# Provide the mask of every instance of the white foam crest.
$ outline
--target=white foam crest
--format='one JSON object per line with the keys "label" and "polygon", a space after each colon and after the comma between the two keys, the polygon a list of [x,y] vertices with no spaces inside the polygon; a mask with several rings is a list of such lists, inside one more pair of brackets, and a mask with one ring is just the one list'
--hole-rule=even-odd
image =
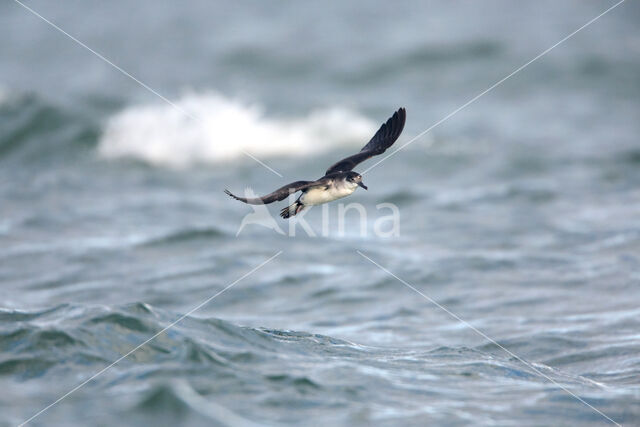
{"label": "white foam crest", "polygon": [[129,157],[160,165],[182,167],[197,163],[217,163],[243,156],[245,152],[260,158],[275,156],[297,156],[326,151],[336,146],[364,144],[376,131],[376,123],[362,115],[344,108],[331,108],[315,111],[303,117],[287,119],[276,119],[265,117],[261,108],[215,94],[185,96],[175,104],[198,119],[192,119],[176,108],[163,104],[130,107],[112,117],[107,123],[98,145],[98,152],[107,158]]}

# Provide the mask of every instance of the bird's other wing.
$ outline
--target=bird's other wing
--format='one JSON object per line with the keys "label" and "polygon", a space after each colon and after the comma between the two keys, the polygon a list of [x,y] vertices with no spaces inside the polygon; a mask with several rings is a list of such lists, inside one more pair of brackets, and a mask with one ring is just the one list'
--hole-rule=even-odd
{"label": "bird's other wing", "polygon": [[224,190],[225,193],[235,199],[243,202],[249,204],[257,205],[262,204],[268,204],[276,201],[280,201],[286,198],[291,194],[314,185],[315,181],[297,181],[286,185],[265,196],[253,198],[249,198],[239,197],[233,194],[228,190]]}
{"label": "bird's other wing", "polygon": [[355,166],[371,157],[384,153],[397,139],[400,135],[404,127],[406,118],[406,112],[404,108],[399,108],[387,122],[383,124],[369,142],[364,146],[360,152],[341,160],[330,167],[326,172],[326,174],[351,171]]}

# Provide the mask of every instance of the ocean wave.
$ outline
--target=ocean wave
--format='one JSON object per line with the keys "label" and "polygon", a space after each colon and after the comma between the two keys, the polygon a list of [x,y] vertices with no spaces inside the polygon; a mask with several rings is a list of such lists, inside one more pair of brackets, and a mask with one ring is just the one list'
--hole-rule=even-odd
{"label": "ocean wave", "polygon": [[[175,103],[178,108],[165,104],[129,107],[109,119],[99,141],[98,153],[107,158],[133,158],[157,165],[181,167],[199,163],[218,163],[240,157],[246,153],[259,157],[282,156],[295,156],[324,151],[336,146],[347,144],[362,144],[375,130],[376,124],[365,116],[344,108],[335,107],[314,111],[303,117],[281,119],[266,117],[259,105],[251,105],[211,93],[203,95],[188,94]],[[187,117],[185,112],[196,118]]]}
{"label": "ocean wave", "polygon": [[4,86],[0,85],[0,106],[4,104],[9,98],[9,92]]}
{"label": "ocean wave", "polygon": [[[163,424],[171,425],[184,424],[184,414],[189,414],[193,425],[229,425],[250,427],[264,425],[260,423],[255,423],[241,415],[219,404],[212,400],[202,396],[185,381],[173,380],[169,382],[163,382],[152,386],[136,404],[128,409],[126,416],[131,420],[144,414],[158,419],[162,418]],[[140,420],[140,425],[148,425],[148,419]]]}
{"label": "ocean wave", "polygon": [[71,162],[77,159],[76,155],[93,149],[98,133],[98,128],[96,122],[59,103],[55,103],[37,94],[9,92],[3,94],[0,87],[0,159],[11,157],[16,160],[31,162],[54,159],[58,159],[64,162]]}
{"label": "ocean wave", "polygon": [[[9,375],[24,380],[45,375],[49,370],[64,371],[72,361],[86,367],[91,365],[100,366],[111,360],[115,360],[149,338],[157,334],[179,316],[142,303],[121,306],[94,306],[88,307],[66,304],[49,309],[29,312],[0,309],[0,347],[4,349],[0,362],[0,376]],[[354,354],[350,343],[334,338],[302,332],[273,330],[241,326],[218,319],[187,318],[167,332],[159,335],[151,342],[129,357],[130,361],[144,365],[150,370],[147,374],[161,373],[165,364],[183,363],[185,370],[203,365],[210,369],[217,369],[220,375],[229,375],[240,364],[273,359],[283,351],[310,355],[338,350],[343,354]]]}
{"label": "ocean wave", "polygon": [[[372,403],[371,419],[385,419],[396,410],[397,400],[412,401],[418,392],[435,402],[453,400],[469,387],[482,387],[486,404],[502,401],[505,391],[533,392],[550,381],[601,396],[606,391],[601,383],[540,363],[526,364],[505,354],[500,347],[484,344],[476,347],[420,346],[405,348],[366,346],[325,335],[296,331],[243,326],[215,318],[187,317],[167,330],[181,315],[141,303],[114,306],[90,306],[67,304],[44,310],[28,312],[0,309],[0,377],[35,386],[34,379],[45,379],[51,386],[49,402],[75,386],[81,378],[89,378],[126,354],[116,366],[93,380],[91,393],[78,394],[83,412],[102,399],[110,399],[109,412],[138,418],[145,425],[174,416],[175,425],[190,417],[202,418],[204,426],[214,422],[243,425],[260,419],[261,424],[282,423],[284,418],[268,410],[285,405],[292,408],[291,421],[301,421],[308,415],[303,408],[349,408],[364,401]],[[528,340],[522,338],[520,343],[505,343],[522,351]],[[30,405],[18,409],[21,418],[32,410]],[[636,372],[632,366],[620,373],[624,378]],[[559,390],[550,399],[556,399],[565,392]],[[353,411],[345,411],[342,416],[351,418]],[[132,353],[128,353],[142,343],[147,343]],[[398,396],[392,402],[383,396]]]}
{"label": "ocean wave", "polygon": [[140,243],[139,246],[150,247],[174,244],[178,244],[197,240],[210,241],[227,235],[224,232],[216,228],[210,227],[205,227],[203,228],[182,228],[157,237],[146,240]]}
{"label": "ocean wave", "polygon": [[[252,370],[256,362],[266,364],[264,378],[268,383],[281,382],[320,388],[318,377],[283,371],[279,361],[283,354],[303,362],[323,356],[328,356],[375,365],[390,359],[399,360],[414,358],[425,365],[434,364],[440,366],[442,357],[455,355],[457,361],[447,368],[455,371],[461,364],[485,365],[490,370],[496,368],[522,371],[517,376],[536,375],[518,361],[500,354],[500,349],[491,344],[484,344],[474,349],[441,347],[424,351],[401,351],[379,347],[364,346],[330,336],[306,332],[242,326],[216,318],[203,318],[187,317],[165,333],[161,333],[151,342],[128,359],[134,363],[146,365],[150,374],[163,366],[173,369],[176,363],[183,363],[185,368],[207,365],[207,369],[216,369],[223,375],[237,372],[238,364],[248,363]],[[65,304],[44,310],[29,312],[0,309],[0,346],[5,349],[5,356],[0,362],[0,375],[17,375],[24,378],[42,375],[49,369],[69,362],[82,360],[83,366],[93,364],[100,365],[109,360],[115,360],[173,323],[180,316],[143,303],[136,303],[120,306],[85,306]],[[553,375],[566,381],[584,382],[581,377],[553,371]],[[510,342],[509,347],[519,348],[517,343]]]}

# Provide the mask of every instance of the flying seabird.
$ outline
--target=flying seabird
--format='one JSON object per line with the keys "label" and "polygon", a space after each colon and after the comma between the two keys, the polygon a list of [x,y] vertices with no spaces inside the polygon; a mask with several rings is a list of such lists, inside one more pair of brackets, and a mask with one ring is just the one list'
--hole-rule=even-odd
{"label": "flying seabird", "polygon": [[384,153],[399,137],[404,127],[406,116],[405,108],[400,108],[380,128],[368,143],[358,153],[341,160],[330,167],[322,178],[314,181],[297,181],[286,185],[263,197],[247,198],[239,197],[225,189],[225,193],[235,199],[248,204],[267,204],[283,200],[292,194],[302,190],[300,197],[291,205],[282,209],[280,215],[284,218],[288,218],[297,214],[308,206],[319,205],[345,197],[353,193],[358,185],[367,191],[367,186],[362,183],[362,175],[352,170],[356,165],[374,156]]}

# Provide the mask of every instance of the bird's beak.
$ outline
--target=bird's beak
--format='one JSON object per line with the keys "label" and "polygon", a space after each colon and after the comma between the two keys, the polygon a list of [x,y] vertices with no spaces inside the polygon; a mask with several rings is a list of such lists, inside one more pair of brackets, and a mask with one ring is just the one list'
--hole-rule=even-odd
{"label": "bird's beak", "polygon": [[360,181],[359,183],[358,181],[358,185],[366,190],[369,188]]}

